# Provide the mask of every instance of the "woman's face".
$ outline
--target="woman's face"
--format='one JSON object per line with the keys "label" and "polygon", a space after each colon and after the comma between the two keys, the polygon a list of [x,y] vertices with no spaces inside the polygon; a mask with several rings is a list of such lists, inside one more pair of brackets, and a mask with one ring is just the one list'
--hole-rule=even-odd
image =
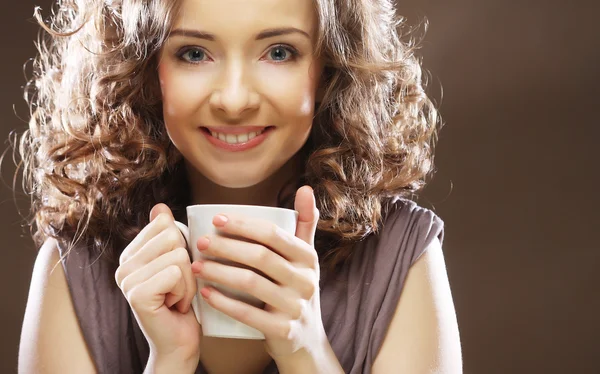
{"label": "woman's face", "polygon": [[[318,24],[312,0],[182,0],[181,8],[169,38],[161,51],[158,72],[162,91],[164,120],[169,136],[189,165],[216,184],[231,188],[249,187],[259,183],[276,172],[299,151],[308,138],[312,125],[317,87],[322,71],[321,62],[316,58],[314,47]],[[252,139],[252,132],[267,128],[267,132]]]}

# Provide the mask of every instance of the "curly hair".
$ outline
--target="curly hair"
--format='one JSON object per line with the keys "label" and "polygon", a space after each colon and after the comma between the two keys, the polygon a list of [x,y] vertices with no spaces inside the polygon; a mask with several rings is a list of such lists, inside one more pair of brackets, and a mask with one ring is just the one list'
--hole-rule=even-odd
{"label": "curly hair", "polygon": [[[43,20],[38,7],[33,14],[46,31],[38,41],[32,76],[25,90],[25,99],[31,110],[29,128],[20,136],[19,152],[22,159],[24,189],[31,195],[31,230],[36,246],[50,237],[71,245],[83,239],[90,249],[116,263],[121,251],[149,221],[149,211],[155,203],[164,202],[171,207],[176,218],[183,219],[185,205],[190,203],[190,191],[181,155],[170,141],[162,119],[162,106],[157,74],[157,56],[169,32],[179,9],[178,0],[57,0],[49,21]],[[440,122],[436,108],[425,92],[420,61],[415,55],[417,43],[401,34],[406,23],[396,13],[391,0],[314,0],[319,22],[317,50],[325,62],[324,80],[325,94],[316,111],[311,135],[302,150],[306,162],[304,172],[294,185],[308,184],[313,187],[320,215],[315,242],[324,268],[334,269],[351,258],[353,244],[378,231],[391,202],[397,198],[414,196],[423,186],[433,171],[433,148]]]}

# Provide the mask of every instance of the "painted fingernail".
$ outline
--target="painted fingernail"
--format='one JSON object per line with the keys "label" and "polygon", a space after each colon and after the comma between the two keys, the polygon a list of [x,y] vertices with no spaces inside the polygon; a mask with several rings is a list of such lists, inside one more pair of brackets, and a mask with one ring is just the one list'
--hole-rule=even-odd
{"label": "painted fingernail", "polygon": [[202,237],[198,239],[197,246],[200,251],[206,250],[209,246],[210,244],[210,240],[206,237]]}
{"label": "painted fingernail", "polygon": [[208,299],[210,295],[210,291],[209,289],[205,287],[206,288],[202,288],[200,292],[203,297],[203,298]]}
{"label": "painted fingernail", "polygon": [[200,261],[196,261],[192,263],[191,268],[193,273],[197,274],[201,273],[203,267],[203,263]]}
{"label": "painted fingernail", "polygon": [[228,218],[226,216],[222,215],[219,214],[214,217],[213,223],[218,226],[223,226],[228,222]]}

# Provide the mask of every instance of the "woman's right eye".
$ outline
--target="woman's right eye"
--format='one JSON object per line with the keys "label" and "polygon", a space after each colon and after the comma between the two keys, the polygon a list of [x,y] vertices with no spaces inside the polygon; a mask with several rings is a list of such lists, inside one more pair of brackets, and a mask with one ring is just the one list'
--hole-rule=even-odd
{"label": "woman's right eye", "polygon": [[191,63],[199,63],[204,61],[207,56],[206,55],[205,51],[199,48],[195,47],[188,47],[190,48],[185,48],[179,52],[177,56],[182,60]]}

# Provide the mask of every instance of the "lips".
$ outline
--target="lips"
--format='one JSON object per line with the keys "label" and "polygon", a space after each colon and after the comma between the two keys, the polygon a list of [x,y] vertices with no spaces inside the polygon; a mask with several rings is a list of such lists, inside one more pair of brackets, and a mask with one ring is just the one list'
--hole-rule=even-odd
{"label": "lips", "polygon": [[[209,142],[218,148],[228,151],[234,152],[238,152],[248,150],[258,146],[267,138],[274,129],[273,125],[266,127],[258,127],[259,130],[264,129],[263,131],[251,139],[238,143],[228,143],[228,142],[213,136],[208,128],[204,127],[200,128],[202,133],[203,133]],[[245,131],[252,129],[251,127],[243,127]],[[229,133],[228,136],[239,136],[239,134],[235,135]],[[242,128],[237,128],[236,132],[240,132],[237,130]],[[209,128],[212,130],[213,128]]]}
{"label": "lips", "polygon": [[[211,135],[215,138],[219,139],[222,141],[232,144],[240,143],[244,143],[250,140],[268,130],[273,126],[269,126],[267,127],[249,127],[239,128],[233,129],[236,131],[224,131],[219,128],[201,128],[204,132]],[[243,130],[250,130],[246,131]]]}
{"label": "lips", "polygon": [[257,132],[265,130],[274,126],[219,126],[215,127],[201,127],[208,131],[220,133],[225,134],[234,134],[232,135],[246,134],[252,132]]}

